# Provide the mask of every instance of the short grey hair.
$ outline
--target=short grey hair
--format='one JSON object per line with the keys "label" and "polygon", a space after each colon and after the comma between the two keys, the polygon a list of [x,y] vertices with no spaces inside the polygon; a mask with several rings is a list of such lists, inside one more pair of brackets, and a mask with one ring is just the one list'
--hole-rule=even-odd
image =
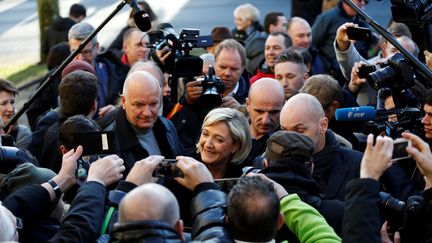
{"label": "short grey hair", "polygon": [[[76,24],[71,27],[68,33],[68,38],[69,40],[74,39],[80,41],[82,41],[86,39],[95,29],[93,26],[88,23],[84,22],[81,22]],[[97,42],[97,37],[95,36],[91,41],[94,46]]]}
{"label": "short grey hair", "polygon": [[260,13],[258,9],[253,5],[249,3],[245,3],[247,4],[243,4],[236,7],[233,12],[234,17],[238,17],[244,20],[252,20],[253,22],[258,21],[259,21],[260,15]]}
{"label": "short grey hair", "polygon": [[244,47],[237,41],[233,39],[226,39],[219,44],[215,52],[215,60],[217,60],[222,50],[225,49],[232,51],[237,51],[239,54],[241,59],[242,65],[242,67],[245,67],[246,61],[246,51]]}
{"label": "short grey hair", "polygon": [[239,144],[239,149],[235,152],[231,161],[230,162],[234,164],[238,164],[242,162],[248,155],[251,149],[252,145],[252,140],[249,129],[249,125],[247,121],[245,116],[239,111],[235,109],[229,108],[217,108],[210,111],[206,116],[203,123],[202,128],[210,126],[222,121],[229,127],[233,141]]}

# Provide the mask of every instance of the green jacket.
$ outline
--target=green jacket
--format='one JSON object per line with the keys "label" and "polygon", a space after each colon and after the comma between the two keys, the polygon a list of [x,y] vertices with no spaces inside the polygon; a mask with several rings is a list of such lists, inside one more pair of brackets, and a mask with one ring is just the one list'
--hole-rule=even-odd
{"label": "green jacket", "polygon": [[297,194],[291,194],[281,199],[280,203],[281,211],[283,214],[285,219],[285,223],[288,227],[297,237],[301,243],[318,243],[322,242],[329,243],[338,243],[342,242],[341,238],[335,233],[332,227],[330,227],[322,215],[315,209],[309,205],[301,201],[301,200]]}

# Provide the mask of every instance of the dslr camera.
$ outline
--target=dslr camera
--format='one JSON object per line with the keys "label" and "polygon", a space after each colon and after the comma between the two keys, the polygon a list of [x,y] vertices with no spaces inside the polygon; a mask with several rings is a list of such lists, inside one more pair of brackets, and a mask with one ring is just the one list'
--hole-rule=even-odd
{"label": "dslr camera", "polygon": [[215,77],[215,72],[213,67],[209,65],[208,73],[209,74],[201,78],[197,78],[196,81],[200,81],[203,89],[203,92],[200,98],[200,102],[203,104],[207,104],[213,106],[220,106],[222,102],[221,96],[225,90],[223,81],[216,76]]}
{"label": "dslr camera", "polygon": [[164,159],[155,169],[153,172],[153,177],[163,177],[167,178],[180,177],[184,177],[184,175],[181,171],[176,165],[177,161],[176,159]]}
{"label": "dslr camera", "polygon": [[360,67],[359,74],[359,78],[366,78],[370,86],[376,90],[386,87],[399,92],[406,89],[411,87],[414,85],[415,77],[414,72],[408,61],[399,53],[395,53],[384,63],[379,65],[380,69],[378,69],[374,66],[368,65],[364,65]]}

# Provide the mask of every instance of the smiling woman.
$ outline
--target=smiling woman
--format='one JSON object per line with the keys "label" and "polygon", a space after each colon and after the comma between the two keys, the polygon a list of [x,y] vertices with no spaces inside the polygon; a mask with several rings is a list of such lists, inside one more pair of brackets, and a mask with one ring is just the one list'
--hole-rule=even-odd
{"label": "smiling woman", "polygon": [[247,121],[243,114],[234,109],[228,108],[219,108],[211,111],[206,115],[202,128],[202,132],[197,147],[200,154],[202,162],[206,164],[214,178],[215,179],[234,177],[239,177],[242,173],[241,169],[238,165],[246,158],[250,151],[251,147],[251,136],[249,130],[249,126]]}
{"label": "smiling woman", "polygon": [[[4,124],[8,123],[9,121],[15,113],[15,97],[18,93],[18,90],[13,83],[7,80],[0,78],[0,112],[1,118]],[[28,127],[23,125],[13,124],[6,133],[12,136],[15,142],[17,147],[21,149],[27,149],[27,148],[31,141],[31,133]]]}

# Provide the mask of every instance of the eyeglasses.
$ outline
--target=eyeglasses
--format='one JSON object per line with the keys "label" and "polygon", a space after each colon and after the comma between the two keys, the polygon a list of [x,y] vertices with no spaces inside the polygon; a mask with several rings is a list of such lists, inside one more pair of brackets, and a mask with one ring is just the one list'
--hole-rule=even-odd
{"label": "eyeglasses", "polygon": [[[81,50],[79,54],[87,56],[91,55],[91,54],[93,51],[95,47],[95,45],[92,45],[92,47],[85,49]],[[69,51],[73,52],[77,49],[72,49]]]}

